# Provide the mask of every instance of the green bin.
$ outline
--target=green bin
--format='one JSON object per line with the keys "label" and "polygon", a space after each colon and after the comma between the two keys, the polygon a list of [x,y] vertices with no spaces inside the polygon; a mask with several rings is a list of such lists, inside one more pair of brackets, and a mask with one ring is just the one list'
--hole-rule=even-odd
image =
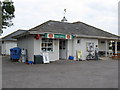
{"label": "green bin", "polygon": [[41,55],[34,55],[34,63],[37,64],[43,64],[43,56]]}

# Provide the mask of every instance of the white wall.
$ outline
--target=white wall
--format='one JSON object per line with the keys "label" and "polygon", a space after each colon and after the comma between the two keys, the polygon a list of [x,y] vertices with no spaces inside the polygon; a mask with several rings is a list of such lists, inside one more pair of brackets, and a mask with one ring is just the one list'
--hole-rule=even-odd
{"label": "white wall", "polygon": [[49,53],[50,61],[60,60],[59,59],[59,40],[53,40],[53,52],[51,52]]}
{"label": "white wall", "polygon": [[30,35],[29,36],[20,38],[18,40],[18,47],[22,49],[22,48],[27,49],[28,55],[28,60],[31,61],[31,60],[34,61],[34,55],[33,57],[34,53],[34,36]]}
{"label": "white wall", "polygon": [[69,56],[73,56],[73,40],[71,39],[68,40],[67,49],[67,59]]}
{"label": "white wall", "polygon": [[[76,57],[76,52],[80,50],[82,51],[82,59],[85,60],[87,55],[88,55],[88,53],[86,49],[86,43],[89,42],[93,42],[94,44],[94,49],[96,44],[97,45],[98,45],[100,50],[105,50],[105,44],[102,44],[100,43],[101,41],[97,39],[92,39],[80,38],[74,38],[76,39],[68,40],[67,44],[68,42],[67,47],[68,45],[67,50],[67,58],[70,56],[74,56],[74,59],[78,59]],[[28,51],[28,58],[29,60],[33,60],[34,62],[34,55],[39,55],[43,53],[41,49],[41,39],[37,40],[35,39],[33,35],[32,36],[28,36],[23,38],[18,39],[18,47],[27,49]],[[60,60],[59,59],[59,40],[53,40],[53,52],[47,52],[49,53],[49,57],[50,61]],[[78,45],[77,40],[79,39],[80,41],[80,42]],[[91,52],[94,53],[94,52],[95,51]]]}
{"label": "white wall", "polygon": [[41,51],[41,39],[38,40],[34,39],[34,55],[38,55],[42,54]]}
{"label": "white wall", "polygon": [[15,41],[4,41],[4,43],[2,43],[2,54],[10,55],[10,49],[16,47],[17,47],[17,42]]}
{"label": "white wall", "polygon": [[[49,53],[49,57],[50,61],[60,60],[59,59],[59,40],[53,40],[53,52],[46,52]],[[43,51],[41,49],[41,43],[42,43],[41,39],[38,40],[34,39],[34,55],[38,55],[43,53]]]}
{"label": "white wall", "polygon": [[[106,50],[106,40],[98,40],[98,46],[100,51],[105,51]],[[109,50],[109,41],[107,41],[107,50]],[[101,43],[101,41],[104,41],[105,43]]]}
{"label": "white wall", "polygon": [[[98,44],[98,40],[96,39],[88,39],[82,38],[75,38],[73,42],[73,55],[75,58],[73,59],[77,59],[76,56],[76,52],[80,50],[82,51],[82,59],[85,60],[87,55],[88,55],[88,53],[86,49],[86,43],[89,42],[93,42],[94,44],[94,49],[96,44],[97,46]],[[79,45],[78,43],[77,45],[77,40],[79,39],[80,41]],[[94,52],[95,51],[91,52],[94,53]]]}
{"label": "white wall", "polygon": [[[18,47],[20,47],[22,49],[23,48],[28,50],[28,60],[30,60],[34,61],[34,55],[39,55],[43,53],[41,49],[41,39],[37,40],[33,37],[35,36],[29,36],[22,38],[18,39]],[[53,50],[55,51],[51,52],[47,52],[49,53],[49,57],[50,61],[60,60],[59,59],[59,40],[53,40]]]}

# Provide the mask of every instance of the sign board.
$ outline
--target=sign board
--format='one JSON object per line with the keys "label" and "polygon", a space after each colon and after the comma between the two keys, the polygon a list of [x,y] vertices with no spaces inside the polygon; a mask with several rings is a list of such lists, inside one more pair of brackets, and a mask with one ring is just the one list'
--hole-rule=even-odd
{"label": "sign board", "polygon": [[81,59],[82,55],[82,51],[80,50],[81,51],[77,51],[78,60],[79,59]]}
{"label": "sign board", "polygon": [[73,39],[75,37],[73,35],[69,35],[59,34],[51,34],[45,33],[45,37],[48,38],[49,38],[62,39]]}
{"label": "sign board", "polygon": [[90,52],[94,51],[94,43],[92,42],[88,42],[86,43],[87,47],[86,47],[88,52]]}
{"label": "sign board", "polygon": [[49,58],[49,54],[47,53],[43,53],[43,63],[50,63]]}
{"label": "sign board", "polygon": [[65,39],[67,37],[64,35],[60,34],[56,34],[54,35],[55,37],[53,38],[58,38]]}

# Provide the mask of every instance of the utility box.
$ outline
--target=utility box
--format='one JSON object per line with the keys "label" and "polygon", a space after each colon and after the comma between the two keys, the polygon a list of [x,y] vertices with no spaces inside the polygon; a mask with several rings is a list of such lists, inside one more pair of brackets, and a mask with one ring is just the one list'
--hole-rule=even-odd
{"label": "utility box", "polygon": [[37,64],[43,64],[43,56],[41,55],[34,55],[34,63]]}

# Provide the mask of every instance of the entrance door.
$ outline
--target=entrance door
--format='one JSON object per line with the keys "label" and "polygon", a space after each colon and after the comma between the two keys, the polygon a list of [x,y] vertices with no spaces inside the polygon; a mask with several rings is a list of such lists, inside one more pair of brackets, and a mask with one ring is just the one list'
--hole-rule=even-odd
{"label": "entrance door", "polygon": [[67,40],[59,40],[59,59],[68,59],[66,58],[67,56]]}

